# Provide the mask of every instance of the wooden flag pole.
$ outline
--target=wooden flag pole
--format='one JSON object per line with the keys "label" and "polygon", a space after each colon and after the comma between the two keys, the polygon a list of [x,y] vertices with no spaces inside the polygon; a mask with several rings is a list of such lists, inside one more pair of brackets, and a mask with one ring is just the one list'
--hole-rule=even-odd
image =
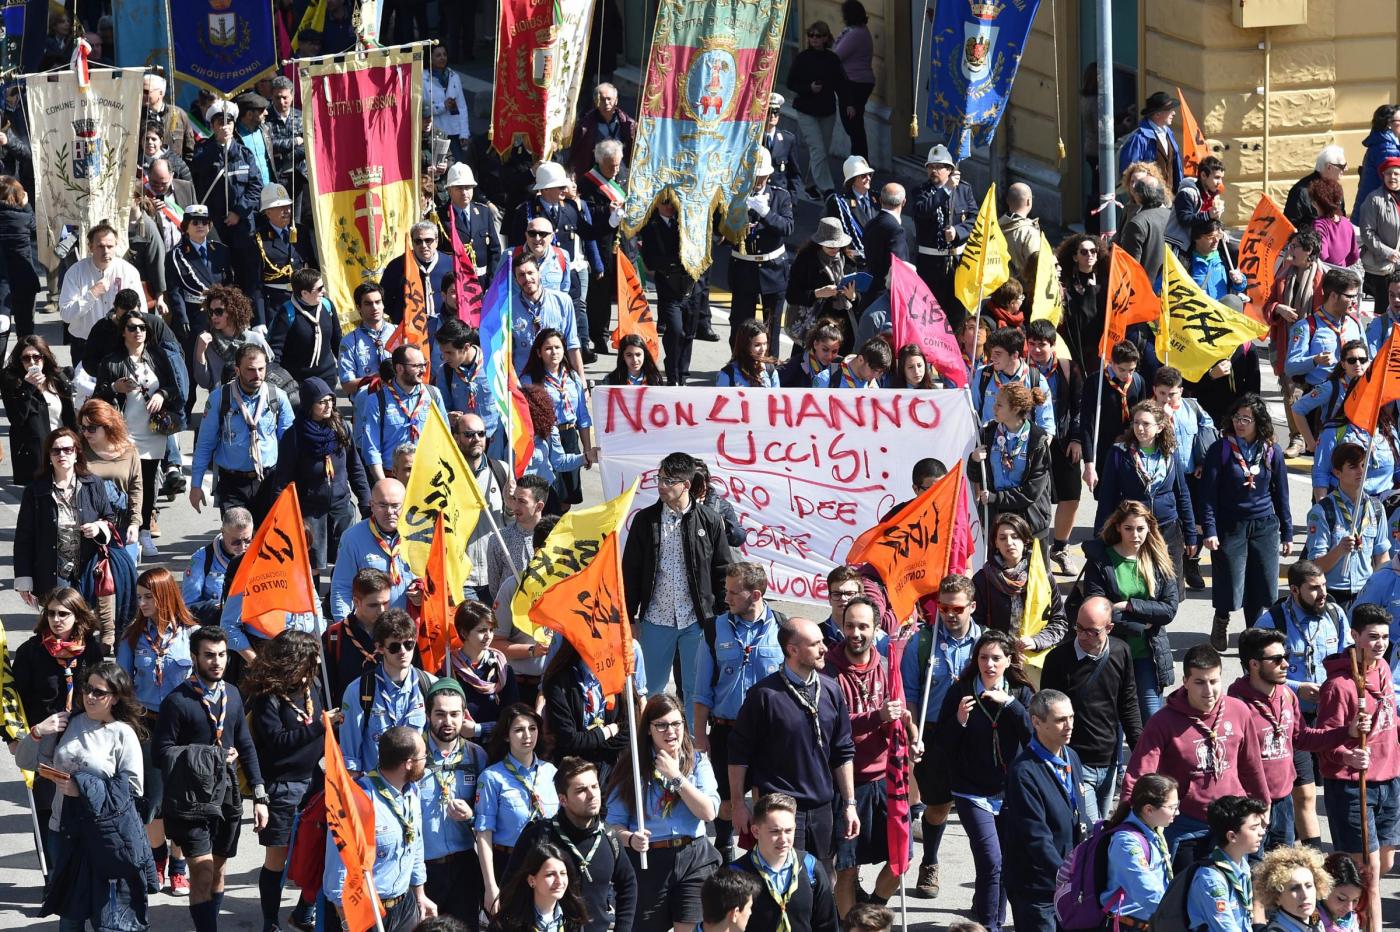
{"label": "wooden flag pole", "polygon": [[1378,423],[1376,430],[1370,431],[1370,436],[1366,450],[1366,457],[1363,463],[1363,483],[1358,496],[1356,511],[1352,521],[1351,536],[1358,537],[1362,520],[1368,508],[1368,504],[1364,486],[1365,478],[1365,471],[1369,466],[1376,442],[1376,435],[1379,429]]}

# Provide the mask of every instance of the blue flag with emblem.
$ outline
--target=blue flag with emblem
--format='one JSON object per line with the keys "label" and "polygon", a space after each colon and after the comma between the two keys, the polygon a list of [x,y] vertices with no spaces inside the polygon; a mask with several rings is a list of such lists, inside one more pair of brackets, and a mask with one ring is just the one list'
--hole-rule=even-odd
{"label": "blue flag with emblem", "polygon": [[271,0],[183,0],[169,4],[173,67],[178,78],[209,90],[218,96],[227,97],[274,73],[277,67],[276,28]]}
{"label": "blue flag with emblem", "polygon": [[113,5],[114,29],[116,43],[115,64],[125,67],[160,67],[165,74],[169,74],[169,50],[167,44],[167,16],[170,5],[162,0],[122,0]]}
{"label": "blue flag with emblem", "polygon": [[932,29],[927,125],[943,136],[956,160],[968,158],[974,146],[989,145],[1006,106],[1029,32],[1039,6],[1039,0],[941,0]]}
{"label": "blue flag with emblem", "polygon": [[38,71],[44,50],[48,15],[47,0],[3,0],[0,4],[0,73],[24,73]]}

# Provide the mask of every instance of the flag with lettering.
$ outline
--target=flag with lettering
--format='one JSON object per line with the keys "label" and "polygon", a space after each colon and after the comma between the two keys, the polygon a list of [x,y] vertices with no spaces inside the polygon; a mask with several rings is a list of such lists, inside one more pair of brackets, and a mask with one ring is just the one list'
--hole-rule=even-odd
{"label": "flag with lettering", "polygon": [[1380,410],[1386,405],[1400,398],[1400,322],[1392,326],[1389,335],[1363,375],[1349,392],[1344,408],[1347,420],[1358,427],[1371,433],[1375,432]]}
{"label": "flag with lettering", "polygon": [[885,584],[891,609],[901,623],[910,618],[920,597],[936,591],[949,566],[955,537],[955,518],[965,485],[964,466],[961,462],[893,516],[860,535],[852,545],[844,561],[849,564],[868,564],[876,570]]}
{"label": "flag with lettering", "polygon": [[[6,743],[18,742],[30,729],[23,706],[16,687],[13,670],[10,659],[6,634],[2,625],[0,625],[0,734]],[[33,787],[34,771],[20,769],[27,786]],[[72,699],[70,694],[70,712]]]}
{"label": "flag with lettering", "polygon": [[615,251],[617,270],[617,289],[618,327],[612,332],[612,347],[618,348],[622,337],[632,334],[641,336],[654,363],[660,363],[661,353],[656,317],[647,299],[637,270],[621,248]]}
{"label": "flag with lettering", "polygon": [[403,302],[403,317],[386,342],[385,349],[389,352],[406,343],[419,348],[428,354],[428,313],[423,273],[412,248],[411,229],[405,236]]}
{"label": "flag with lettering", "polygon": [[169,4],[170,39],[176,80],[209,90],[217,97],[228,98],[274,74],[278,65],[273,5],[267,0],[173,0]]}
{"label": "flag with lettering", "polygon": [[1289,239],[1296,229],[1271,198],[1266,195],[1261,195],[1240,242],[1238,257],[1238,269],[1246,276],[1250,300],[1246,306],[1246,314],[1263,322],[1263,308],[1273,288],[1279,261]]}
{"label": "flag with lettering", "polygon": [[342,888],[342,908],[351,932],[364,932],[375,927],[380,916],[386,914],[376,892],[369,882],[376,862],[375,821],[373,803],[363,789],[349,776],[336,735],[335,727],[328,713],[322,712],[324,731],[323,751],[325,774],[324,795],[329,844],[337,850],[346,872]]}
{"label": "flag with lettering", "polygon": [[897,350],[911,343],[917,345],[933,368],[956,388],[966,387],[968,373],[957,338],[948,322],[946,314],[913,265],[892,256],[889,287],[890,315],[894,345]]}
{"label": "flag with lettering", "polygon": [[462,642],[454,624],[453,606],[463,598],[462,590],[449,586],[447,536],[444,531],[444,515],[440,512],[435,516],[433,538],[425,572],[421,577],[423,589],[422,594],[421,625],[418,638],[419,653],[426,670],[433,671],[444,670],[450,651],[461,648]]}
{"label": "flag with lettering", "polygon": [[1201,380],[1210,368],[1229,357],[1243,344],[1264,337],[1269,330],[1266,325],[1211,298],[1192,278],[1172,250],[1167,249],[1163,272],[1163,289],[1161,301],[1161,325],[1156,340],[1156,350],[1163,363],[1175,366],[1188,381]]}
{"label": "flag with lettering", "polygon": [[1157,319],[1161,305],[1150,280],[1141,264],[1122,247],[1114,247],[1111,251],[1105,326],[1099,347],[1099,364],[1104,365],[1111,356],[1112,348],[1125,339],[1129,327],[1134,324],[1149,322]]}
{"label": "flag with lettering", "polygon": [[275,637],[282,629],[267,630],[280,624],[285,627],[285,616],[272,613],[304,613],[316,611],[317,600],[311,572],[305,529],[295,482],[291,483],[281,493],[255,533],[252,543],[244,555],[229,589],[229,596],[243,595],[242,615],[245,626],[254,627],[263,637]]}
{"label": "flag with lettering", "polygon": [[955,295],[970,315],[975,314],[982,298],[996,290],[1010,278],[1010,263],[1007,242],[996,218],[996,186],[993,182],[985,195],[954,276]]}
{"label": "flag with lettering", "polygon": [[[1023,612],[1019,624],[1020,636],[1032,638],[1046,627],[1052,603],[1052,589],[1054,585],[1049,575],[1047,559],[1040,541],[1037,537],[1033,542],[1028,564],[1028,577],[1022,602]],[[1024,671],[1037,690],[1047,649],[1026,651],[1023,658]]]}
{"label": "flag with lettering", "polygon": [[429,412],[418,442],[412,470],[406,486],[399,529],[407,561],[415,574],[421,578],[429,569],[436,519],[441,515],[446,542],[446,587],[458,601],[462,598],[472,565],[466,548],[485,507],[484,498],[473,473],[453,437],[442,412],[435,406],[429,406]]}
{"label": "flag with lettering", "polygon": [[[883,725],[888,743],[885,777],[887,813],[887,859],[891,873],[899,877],[908,870],[911,860],[911,839],[909,787],[909,740],[903,716]],[[910,635],[917,636],[917,625],[908,625],[896,636],[889,639],[888,674],[887,696],[902,699],[905,694],[902,681],[901,662],[903,653],[910,641]]]}
{"label": "flag with lettering", "polygon": [[1210,148],[1179,86],[1176,90],[1179,99],[1181,115],[1182,142],[1181,151],[1184,177],[1193,177],[1197,175],[1200,162],[1211,154]]}
{"label": "flag with lettering", "polygon": [[[616,538],[617,532],[628,515],[640,480],[617,497],[594,507],[572,509],[560,519],[541,547],[536,549],[521,576],[522,582],[513,599],[511,609],[516,627],[540,643],[549,643],[549,630],[563,630],[538,620],[532,609],[546,592],[594,563],[607,537]],[[619,590],[619,609],[626,625],[625,603],[621,602]],[[601,678],[602,671],[593,670]],[[624,652],[630,657],[630,649]]]}
{"label": "flag with lettering", "polygon": [[[321,257],[326,296],[338,311],[343,331],[348,332],[359,324],[352,291],[363,282],[380,280],[388,263],[408,240],[410,227],[421,216],[419,143],[421,136],[424,46],[405,46],[299,60],[297,70],[302,104],[309,195],[314,223],[316,253]],[[405,267],[406,278],[414,271]]]}
{"label": "flag with lettering", "polygon": [[[1063,292],[1058,274],[1056,257],[1046,234],[1042,232],[1040,236],[1040,247],[1036,255],[1032,288],[1029,298],[1031,305],[1030,321],[1045,319],[1058,328],[1063,321]],[[1072,352],[1061,334],[1057,330],[1055,352],[1060,358],[1072,358]]]}
{"label": "flag with lettering", "polygon": [[518,142],[542,161],[570,145],[574,129],[577,100],[582,81],[595,0],[556,0],[552,3],[542,3],[537,0],[500,0],[497,33],[497,49],[490,140],[500,156]]}

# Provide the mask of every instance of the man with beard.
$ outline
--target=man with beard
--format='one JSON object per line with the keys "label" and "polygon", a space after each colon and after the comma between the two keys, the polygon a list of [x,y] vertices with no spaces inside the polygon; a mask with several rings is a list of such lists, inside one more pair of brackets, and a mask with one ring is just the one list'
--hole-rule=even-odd
{"label": "man with beard", "polygon": [[[189,862],[191,882],[189,910],[195,932],[215,932],[224,891],[224,863],[236,855],[243,811],[234,769],[240,761],[254,794],[254,829],[260,832],[268,820],[268,800],[239,690],[223,680],[228,658],[226,635],[221,628],[205,626],[192,633],[188,647],[194,659],[194,675],[168,695],[161,704],[152,744],[152,755],[163,773],[169,801],[180,802],[196,799],[204,806],[218,806],[221,815],[209,816],[168,804],[163,816],[169,839],[181,848]],[[214,783],[223,787],[222,798],[198,798],[211,790],[208,774],[201,772],[200,762],[209,746],[216,747],[229,774]]]}
{"label": "man with beard", "polygon": [[524,827],[512,853],[504,876],[513,876],[523,863],[527,854],[543,842],[553,844],[568,855],[582,883],[579,891],[588,907],[589,920],[581,932],[631,932],[637,904],[637,879],[629,859],[621,854],[620,844],[601,818],[602,798],[597,766],[581,758],[569,756],[560,761],[553,780],[561,803],[558,812],[550,819],[535,819]]}
{"label": "man with beard", "polygon": [[[510,466],[487,455],[488,430],[483,420],[477,413],[454,413],[449,416],[453,437],[475,477],[483,498],[498,528],[506,527],[506,502],[516,486]],[[490,604],[489,555],[494,538],[491,521],[483,517],[477,524],[468,540],[467,549],[472,568],[466,583],[469,596],[486,604]]]}
{"label": "man with beard", "polygon": [[464,737],[464,726],[470,726],[464,689],[455,679],[442,678],[428,690],[427,762],[425,775],[418,781],[422,818],[427,895],[437,906],[440,914],[459,919],[475,932],[482,905],[481,874],[475,851],[472,824],[477,777],[488,766],[485,750]]}
{"label": "man with beard", "polygon": [[386,345],[396,327],[385,318],[385,293],[381,286],[373,282],[363,282],[354,289],[353,296],[361,324],[341,338],[338,359],[338,372],[341,388],[347,397],[353,397],[362,386],[379,375],[383,363],[389,359],[391,354]]}
{"label": "man with beard", "polygon": [[[427,873],[424,858],[424,841],[417,786],[424,777],[427,752],[423,736],[413,727],[393,727],[380,736],[378,747],[379,770],[364,775],[357,780],[373,804],[376,859],[372,878],[379,900],[387,912],[382,921],[384,932],[410,932],[421,919],[437,916],[437,907],[425,892]],[[328,835],[323,889],[327,898],[335,907],[343,927],[344,913],[341,903],[346,871],[334,839]]]}

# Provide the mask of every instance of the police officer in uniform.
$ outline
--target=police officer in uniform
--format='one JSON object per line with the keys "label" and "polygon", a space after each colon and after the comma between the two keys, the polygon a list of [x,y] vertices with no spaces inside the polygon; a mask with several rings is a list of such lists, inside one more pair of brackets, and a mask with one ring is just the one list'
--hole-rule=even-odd
{"label": "police officer in uniform", "polygon": [[917,191],[912,205],[917,237],[917,270],[944,309],[954,332],[958,332],[968,312],[954,296],[954,275],[980,207],[969,185],[952,181],[957,167],[945,145],[937,144],[930,149],[926,162],[927,180]]}
{"label": "police officer in uniform", "polygon": [[782,188],[795,198],[802,190],[802,177],[798,159],[798,138],[795,134],[778,129],[778,125],[785,99],[781,94],[771,92],[767,120],[762,145],[769,150],[776,171],[769,182],[772,186]]}
{"label": "police officer in uniform", "polygon": [[263,190],[260,201],[261,215],[253,242],[253,253],[257,268],[257,279],[253,287],[244,289],[254,306],[254,324],[267,326],[271,314],[292,298],[291,280],[294,273],[307,264],[298,242],[297,231],[292,221],[292,200],[286,188],[280,184],[273,184]]}
{"label": "police officer in uniform", "polygon": [[684,385],[689,373],[689,363],[699,321],[698,308],[699,285],[681,263],[678,208],[669,196],[657,202],[652,215],[638,233],[639,250],[653,279],[656,291],[657,317],[661,332],[666,379],[668,384]]}
{"label": "police officer in uniform", "polygon": [[447,222],[450,216],[456,224],[459,240],[472,262],[483,291],[487,288],[501,255],[501,246],[491,208],[487,203],[474,200],[477,184],[472,168],[466,164],[457,162],[448,169],[444,182],[449,194],[449,203],[438,205],[437,216],[440,233],[440,248],[451,251],[451,233]]}
{"label": "police officer in uniform", "polygon": [[[200,144],[191,163],[197,200],[208,207],[213,226],[212,235],[230,248],[235,277],[245,292],[251,294],[258,290],[257,251],[253,244],[256,215],[259,209],[263,186],[252,154],[234,133],[239,109],[231,102],[217,99],[205,112],[213,135]],[[259,314],[255,321],[262,324],[261,309],[258,305]]]}
{"label": "police officer in uniform", "polygon": [[756,316],[756,309],[761,299],[769,337],[770,354],[777,352],[788,279],[789,266],[785,242],[794,229],[792,197],[788,192],[769,183],[774,173],[773,159],[767,148],[759,147],[754,171],[755,181],[747,200],[747,230],[739,247],[731,252],[728,272],[732,299],[731,326]]}
{"label": "police officer in uniform", "polygon": [[[194,347],[197,337],[208,328],[208,320],[203,308],[205,290],[215,285],[230,283],[234,274],[228,248],[213,238],[209,208],[202,204],[192,204],[186,208],[181,223],[182,239],[166,256],[167,299],[170,312],[170,325],[184,352],[188,369],[193,372]],[[186,405],[187,414],[193,410],[195,392],[190,390]]]}

